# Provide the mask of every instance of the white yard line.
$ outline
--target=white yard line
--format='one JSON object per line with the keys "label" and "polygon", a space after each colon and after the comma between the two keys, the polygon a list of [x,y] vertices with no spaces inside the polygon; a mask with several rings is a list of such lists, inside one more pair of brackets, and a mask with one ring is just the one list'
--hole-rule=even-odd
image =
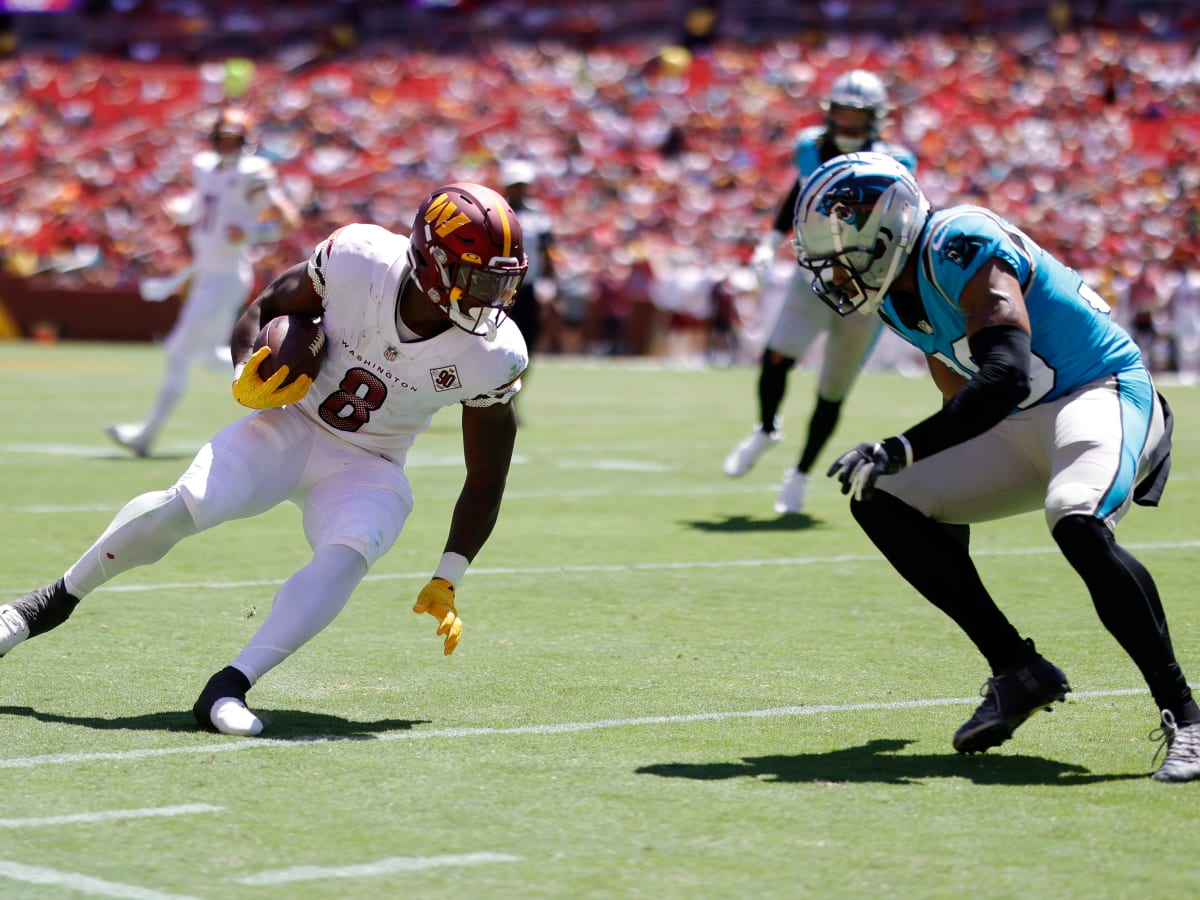
{"label": "white yard line", "polygon": [[57,887],[79,893],[128,900],[194,900],[183,895],[166,894],[132,885],[112,882],[80,874],[27,865],[0,859],[0,877],[29,884]]}
{"label": "white yard line", "polygon": [[[776,557],[755,559],[704,560],[533,567],[471,567],[472,579],[482,576],[521,576],[555,574],[562,575],[672,570],[731,569],[860,563],[875,564],[887,563],[881,555],[870,553],[804,557]],[[224,590],[279,585],[283,576],[277,578],[222,581],[158,582],[144,584],[107,584],[96,593],[153,592],[185,589],[194,590]],[[1060,551],[1051,541],[1042,546],[1006,549],[981,549],[972,551],[973,558],[1059,555]],[[1129,551],[1200,549],[1200,540],[1168,542],[1122,543]],[[428,572],[418,572],[368,574],[362,581],[384,582],[428,579]],[[36,585],[3,587],[1,596],[19,596]]]}
{"label": "white yard line", "polygon": [[[38,768],[47,766],[83,764],[99,761],[137,761],[155,757],[239,751],[297,748],[317,744],[369,738],[383,742],[577,733],[617,728],[656,726],[670,727],[703,722],[719,722],[743,719],[759,719],[859,712],[885,711],[979,704],[978,695],[964,698],[946,698],[870,703],[808,705],[749,710],[703,712],[671,715],[504,727],[482,726],[356,734],[352,737],[317,735],[287,740],[275,739],[239,739],[193,746],[79,753],[65,753],[0,759],[0,768]],[[1072,692],[1071,699],[1085,699],[1143,695],[1149,692],[1143,688],[1088,692]]]}
{"label": "white yard line", "polygon": [[254,886],[269,886],[301,881],[332,879],[372,877],[443,867],[453,867],[519,861],[520,857],[499,853],[477,852],[467,854],[434,856],[430,857],[393,857],[370,863],[330,867],[304,866],[264,871],[255,875],[233,879],[237,883]]}
{"label": "white yard line", "polygon": [[133,819],[157,817],[169,817],[202,813],[221,812],[224,808],[207,804],[187,804],[171,806],[150,808],[116,810],[19,819],[0,819],[0,828],[22,828]]}

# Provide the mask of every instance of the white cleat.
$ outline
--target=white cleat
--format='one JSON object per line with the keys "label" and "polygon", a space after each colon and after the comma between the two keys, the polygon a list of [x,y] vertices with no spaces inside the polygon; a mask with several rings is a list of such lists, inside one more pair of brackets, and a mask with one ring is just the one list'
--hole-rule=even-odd
{"label": "white cleat", "polygon": [[785,514],[795,514],[801,512],[804,506],[809,479],[808,475],[793,467],[785,472],[780,492],[774,503],[774,509],[776,513]]}
{"label": "white cleat", "polygon": [[148,457],[150,450],[150,441],[147,436],[143,424],[118,424],[105,426],[104,431],[115,443],[131,452],[138,457]]}
{"label": "white cleat", "polygon": [[263,732],[263,723],[243,702],[235,698],[226,697],[217,700],[210,709],[209,717],[216,730],[223,734],[241,736],[255,736]]}
{"label": "white cleat", "polygon": [[724,463],[723,469],[726,475],[733,477],[741,476],[749,472],[763,454],[782,439],[783,435],[781,431],[764,432],[760,424],[740,443],[731,451]]}
{"label": "white cleat", "polygon": [[1152,777],[1156,780],[1170,782],[1186,782],[1200,779],[1200,724],[1179,725],[1171,711],[1163,709],[1161,713],[1161,728],[1151,734],[1151,738],[1161,740],[1160,754],[1165,747],[1166,754],[1162,764]]}
{"label": "white cleat", "polygon": [[0,605],[0,657],[2,657],[30,636],[30,630],[24,618],[18,610],[10,604]]}

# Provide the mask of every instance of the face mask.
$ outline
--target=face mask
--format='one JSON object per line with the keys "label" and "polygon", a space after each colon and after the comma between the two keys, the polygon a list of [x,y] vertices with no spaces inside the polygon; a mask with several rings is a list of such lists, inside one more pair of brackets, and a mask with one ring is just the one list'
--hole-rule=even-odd
{"label": "face mask", "polygon": [[848,137],[839,135],[835,133],[833,136],[833,143],[838,150],[843,153],[848,153],[857,151],[863,148],[867,143],[865,138],[859,137]]}

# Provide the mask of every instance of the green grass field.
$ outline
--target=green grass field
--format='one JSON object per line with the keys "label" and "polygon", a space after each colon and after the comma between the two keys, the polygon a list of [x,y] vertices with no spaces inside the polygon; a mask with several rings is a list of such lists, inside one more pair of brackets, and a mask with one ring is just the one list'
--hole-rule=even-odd
{"label": "green grass field", "polygon": [[[814,378],[797,372],[787,401],[788,439],[741,481],[721,475],[721,459],[752,423],[754,370],[705,371],[538,360],[521,400],[522,428],[501,523],[458,593],[465,631],[458,653],[445,659],[431,619],[408,610],[439,557],[462,469],[456,413],[447,410],[415,447],[408,467],[418,505],[404,533],[330,628],[261,681],[249,698],[269,728],[261,740],[198,733],[189,709],[208,676],[232,659],[268,609],[276,585],[308,559],[296,508],[288,506],[196,536],[154,567],[131,571],[90,596],[66,625],[0,660],[0,897],[238,898],[547,897],[1182,897],[1200,894],[1200,876],[1186,848],[1200,817],[1200,786],[1152,782],[1156,712],[1137,672],[1097,620],[1085,591],[1034,514],[973,529],[981,573],[1019,628],[1066,671],[1076,692],[1051,715],[1037,714],[1003,748],[975,758],[955,755],[949,738],[974,707],[987,668],[962,635],[895,575],[858,530],[833,482],[816,478],[806,516],[779,518],[770,509],[781,471],[798,450]],[[5,343],[0,351],[0,528],[3,600],[58,577],[131,496],[170,484],[209,435],[238,414],[224,375],[202,370],[152,460],[130,460],[108,445],[99,426],[142,416],[158,383],[161,353],[144,346]],[[1200,389],[1162,386],[1178,415],[1174,473],[1162,508],[1130,512],[1119,536],[1157,575],[1184,671],[1200,680]],[[872,374],[860,382],[821,468],[844,446],[890,434],[931,411],[938,400],[929,382]]]}

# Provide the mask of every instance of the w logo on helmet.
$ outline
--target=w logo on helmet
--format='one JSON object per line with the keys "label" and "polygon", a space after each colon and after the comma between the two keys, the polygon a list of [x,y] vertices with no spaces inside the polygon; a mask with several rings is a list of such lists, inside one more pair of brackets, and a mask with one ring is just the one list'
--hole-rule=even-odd
{"label": "w logo on helmet", "polygon": [[425,222],[433,225],[433,230],[439,237],[444,238],[462,226],[470,223],[470,218],[456,207],[447,194],[442,193],[431,202],[425,214]]}

